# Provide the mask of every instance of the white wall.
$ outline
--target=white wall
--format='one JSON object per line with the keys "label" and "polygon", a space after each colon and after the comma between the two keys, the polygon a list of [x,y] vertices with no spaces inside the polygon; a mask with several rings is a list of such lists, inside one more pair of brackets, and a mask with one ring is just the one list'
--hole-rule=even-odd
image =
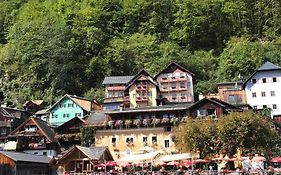
{"label": "white wall", "polygon": [[[277,115],[281,115],[281,71],[265,71],[261,72],[257,72],[247,83],[245,87],[245,91],[247,100],[247,103],[254,108],[254,106],[257,106],[257,109],[262,109],[264,104],[266,106],[272,109],[272,116]],[[273,77],[277,77],[277,82],[273,82]],[[252,82],[252,79],[256,79],[257,81],[254,85]],[[275,96],[271,96],[271,91],[275,91]],[[273,104],[277,104],[277,109],[273,109]],[[261,79],[266,78],[266,83],[263,83]],[[256,97],[252,97],[252,93],[256,92]],[[265,91],[265,97],[262,97],[261,93]]]}

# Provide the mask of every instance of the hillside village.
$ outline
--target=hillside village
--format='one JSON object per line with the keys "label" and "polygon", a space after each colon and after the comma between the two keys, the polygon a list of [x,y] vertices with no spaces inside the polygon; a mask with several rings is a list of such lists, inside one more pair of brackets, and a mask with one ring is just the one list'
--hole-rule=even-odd
{"label": "hillside village", "polygon": [[[151,151],[161,151],[167,154],[175,154],[179,152],[174,142],[175,136],[174,129],[187,117],[203,119],[207,117],[215,120],[232,112],[242,112],[250,110],[257,111],[267,108],[271,110],[271,118],[277,122],[281,122],[281,67],[270,62],[266,62],[246,79],[234,82],[216,82],[217,93],[204,96],[200,94],[195,97],[193,87],[195,74],[173,61],[153,77],[144,69],[135,75],[105,77],[103,82],[104,90],[104,100],[102,104],[98,104],[95,100],[91,100],[79,97],[74,94],[67,94],[47,108],[43,100],[31,100],[24,103],[24,109],[19,109],[2,106],[0,110],[0,138],[1,144],[0,161],[4,156],[14,159],[27,155],[31,165],[26,170],[33,167],[37,156],[42,156],[46,157],[45,163],[41,173],[48,169],[51,160],[55,159],[66,171],[79,173],[90,172],[94,169],[94,163],[90,159],[111,161],[123,159],[128,156]],[[81,157],[79,152],[84,153]]]}

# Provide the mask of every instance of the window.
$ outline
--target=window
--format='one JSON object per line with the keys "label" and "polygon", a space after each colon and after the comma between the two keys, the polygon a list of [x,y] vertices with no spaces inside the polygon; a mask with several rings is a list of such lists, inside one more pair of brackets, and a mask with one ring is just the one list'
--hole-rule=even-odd
{"label": "window", "polygon": [[134,138],[132,137],[127,137],[126,140],[126,144],[130,144],[134,143]]}
{"label": "window", "polygon": [[191,87],[191,82],[187,82],[187,87]]}
{"label": "window", "polygon": [[164,146],[165,148],[169,148],[170,147],[169,142],[169,140],[164,140]]}
{"label": "window", "polygon": [[256,79],[252,79],[252,83],[254,84],[258,81]]}
{"label": "window", "polygon": [[180,88],[185,88],[185,82],[180,82]]}
{"label": "window", "polygon": [[152,91],[149,91],[148,94],[149,97],[152,97]]}
{"label": "window", "polygon": [[157,143],[157,136],[152,136],[152,142],[153,144]]}
{"label": "window", "polygon": [[275,77],[273,77],[272,80],[273,82],[277,82],[277,78]]}
{"label": "window", "polygon": [[69,114],[63,114],[63,118],[69,118]]}
{"label": "window", "polygon": [[59,104],[59,107],[62,108],[62,104]]}
{"label": "window", "polygon": [[265,92],[261,92],[261,96],[264,97],[266,96]]}
{"label": "window", "polygon": [[81,117],[81,113],[75,113],[75,117]]}
{"label": "window", "polygon": [[169,126],[167,127],[165,127],[164,130],[166,132],[171,132],[172,130],[173,129]]}
{"label": "window", "polygon": [[43,156],[44,154],[46,157],[47,153],[48,152],[43,152]]}
{"label": "window", "polygon": [[148,136],[144,136],[142,139],[142,143],[145,145],[147,145],[148,138],[146,137]]}
{"label": "window", "polygon": [[215,109],[207,109],[207,115],[215,115],[216,114]]}
{"label": "window", "polygon": [[197,115],[198,117],[205,116],[207,115],[207,111],[204,109],[201,109],[197,110]]}
{"label": "window", "polygon": [[185,93],[181,93],[181,99],[185,99],[186,97],[185,98]]}
{"label": "window", "polygon": [[265,83],[266,83],[266,78],[262,78],[262,82]]}
{"label": "window", "polygon": [[1,128],[1,135],[6,135],[7,133],[6,132],[6,128]]}
{"label": "window", "polygon": [[267,108],[267,105],[263,105],[263,108]]}
{"label": "window", "polygon": [[275,91],[270,91],[271,96],[275,96]]}
{"label": "window", "polygon": [[242,103],[242,99],[241,95],[229,95],[228,98],[228,103],[233,104],[241,104]]}
{"label": "window", "polygon": [[174,93],[172,95],[172,99],[175,100],[177,95],[178,94]]}
{"label": "window", "polygon": [[252,95],[252,97],[256,97],[256,92],[253,92]]}
{"label": "window", "polygon": [[175,82],[171,84],[171,88],[174,89],[176,89],[176,85],[177,86]]}
{"label": "window", "polygon": [[273,104],[272,107],[273,109],[277,109],[277,105],[275,104]]}
{"label": "window", "polygon": [[180,73],[180,78],[185,78],[185,73]]}
{"label": "window", "polygon": [[255,109],[257,109],[257,106],[255,105],[252,107]]}
{"label": "window", "polygon": [[66,104],[63,104],[63,107],[66,108]]}
{"label": "window", "polygon": [[114,146],[116,146],[117,139],[114,137],[112,137],[111,140],[111,144]]}
{"label": "window", "polygon": [[163,74],[162,76],[162,80],[167,80],[168,74]]}

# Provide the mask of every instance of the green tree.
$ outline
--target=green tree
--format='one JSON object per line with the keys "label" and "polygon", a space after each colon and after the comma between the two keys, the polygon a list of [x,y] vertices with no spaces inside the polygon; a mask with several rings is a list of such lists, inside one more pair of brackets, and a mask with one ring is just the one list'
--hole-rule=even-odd
{"label": "green tree", "polygon": [[80,139],[81,137],[81,145],[83,146],[90,147],[92,143],[93,144],[94,144],[95,138],[95,129],[91,127],[84,127],[80,129],[81,134]]}

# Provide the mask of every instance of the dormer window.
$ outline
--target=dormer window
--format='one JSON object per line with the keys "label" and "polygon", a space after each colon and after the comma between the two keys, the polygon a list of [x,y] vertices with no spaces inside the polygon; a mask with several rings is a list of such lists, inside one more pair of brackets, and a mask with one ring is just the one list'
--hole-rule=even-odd
{"label": "dormer window", "polygon": [[257,80],[256,79],[252,79],[252,83],[255,84],[256,84]]}

